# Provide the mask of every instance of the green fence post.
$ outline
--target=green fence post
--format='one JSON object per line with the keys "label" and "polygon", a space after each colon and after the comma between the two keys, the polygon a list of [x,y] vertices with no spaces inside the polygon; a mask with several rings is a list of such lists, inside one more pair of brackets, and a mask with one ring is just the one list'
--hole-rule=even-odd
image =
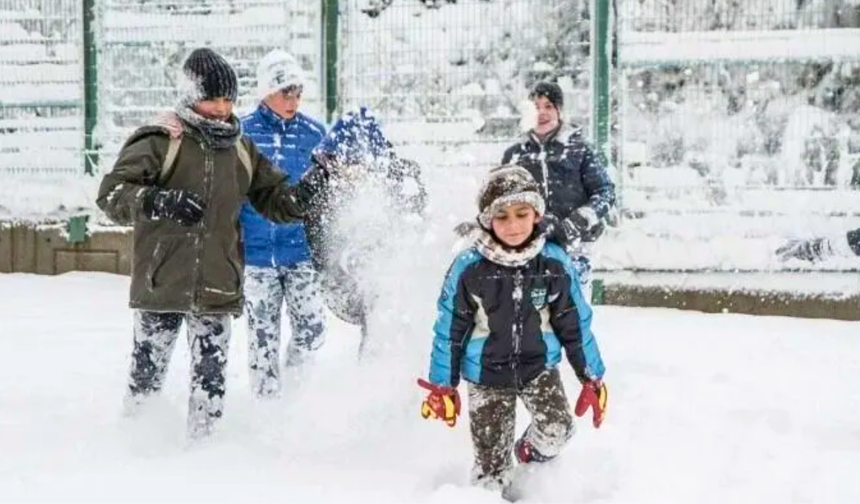
{"label": "green fence post", "polygon": [[605,300],[605,288],[603,280],[598,278],[592,279],[592,294],[591,305],[600,305],[604,304]]}
{"label": "green fence post", "polygon": [[[83,0],[82,25],[82,31],[84,48],[83,53],[84,101],[84,173],[88,175],[94,175],[97,161],[96,147],[93,136],[97,120],[97,76],[96,59],[97,51],[95,41],[95,0]],[[87,216],[77,216],[71,218],[68,224],[68,241],[75,243],[83,242],[86,238]]]}
{"label": "green fence post", "polygon": [[591,127],[592,141],[603,163],[608,165],[611,149],[609,141],[610,125],[610,96],[611,38],[611,11],[610,0],[592,0],[591,54],[592,58],[592,96]]}
{"label": "green fence post", "polygon": [[97,53],[95,34],[95,19],[96,13],[95,0],[83,0],[83,22],[82,26],[84,47],[83,56],[84,86],[84,94],[85,162],[85,174],[94,175],[97,161],[96,147],[93,135],[96,126],[98,110]]}
{"label": "green fence post", "polygon": [[325,102],[327,121],[332,123],[337,106],[337,56],[338,42],[337,38],[338,20],[338,0],[322,0],[323,20],[324,50],[325,74]]}

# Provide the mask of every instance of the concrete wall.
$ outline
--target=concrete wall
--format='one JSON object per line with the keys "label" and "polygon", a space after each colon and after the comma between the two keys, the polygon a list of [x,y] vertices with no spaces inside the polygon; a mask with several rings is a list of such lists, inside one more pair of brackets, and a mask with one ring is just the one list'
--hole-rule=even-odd
{"label": "concrete wall", "polygon": [[81,243],[71,243],[66,240],[64,226],[46,226],[0,225],[0,273],[10,273],[15,272],[51,275],[64,273],[70,271],[97,271],[122,274],[129,274],[130,268],[132,235],[129,229],[109,230],[94,232]]}
{"label": "concrete wall", "polygon": [[824,318],[844,320],[860,320],[860,296],[855,294],[839,297],[828,294],[803,295],[786,292],[756,291],[741,291],[718,289],[698,289],[671,287],[610,284],[604,288],[604,304],[613,305],[643,307],[662,307],[716,313],[725,312],[757,315],[788,316],[808,318]]}

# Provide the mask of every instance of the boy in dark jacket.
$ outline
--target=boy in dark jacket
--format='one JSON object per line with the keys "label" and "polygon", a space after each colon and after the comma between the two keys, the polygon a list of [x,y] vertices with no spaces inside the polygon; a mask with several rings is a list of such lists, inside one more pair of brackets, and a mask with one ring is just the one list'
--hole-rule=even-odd
{"label": "boy in dark jacket", "polygon": [[[439,300],[428,382],[420,379],[419,384],[430,391],[422,406],[422,415],[442,419],[453,427],[461,405],[457,389],[461,376],[468,384],[470,423],[475,455],[472,477],[475,484],[494,489],[505,489],[511,481],[512,451],[520,463],[545,462],[558,455],[574,431],[573,420],[557,366],[563,349],[583,387],[575,412],[580,416],[591,406],[595,428],[602,422],[606,406],[606,388],[602,382],[605,367],[590,327],[592,311],[582,295],[573,262],[560,246],[548,242],[537,225],[546,208],[539,186],[525,168],[505,165],[492,171],[478,197],[480,233],[472,248],[458,255],[448,271]],[[515,443],[514,439],[516,398],[521,398],[532,417],[532,423]]]}
{"label": "boy in dark jacket", "polygon": [[580,276],[579,280],[589,303],[591,268],[586,244],[595,242],[603,232],[604,227],[603,220],[615,202],[615,189],[606,168],[591,148],[582,138],[581,130],[564,123],[561,115],[565,101],[561,88],[555,83],[544,81],[535,84],[529,96],[536,108],[537,122],[521,141],[508,148],[503,155],[502,164],[513,163],[526,168],[535,179],[546,202],[547,210],[546,217],[556,223],[556,235],[572,258]]}
{"label": "boy in dark jacket", "polygon": [[104,176],[99,191],[97,205],[116,223],[135,226],[129,306],[135,310],[132,361],[125,404],[126,412],[132,415],[149,395],[160,392],[181,323],[185,321],[191,357],[191,380],[187,432],[190,439],[207,436],[223,413],[226,362],[231,329],[231,316],[242,313],[243,260],[240,248],[238,214],[246,198],[265,217],[281,223],[301,219],[307,211],[314,192],[321,189],[326,174],[320,171],[309,173],[297,186],[289,187],[285,176],[260,154],[253,142],[243,139],[240,124],[232,111],[238,89],[237,75],[222,56],[206,48],[193,51],[182,66],[186,81],[180,103],[156,125],[142,127],[125,142],[112,171]]}

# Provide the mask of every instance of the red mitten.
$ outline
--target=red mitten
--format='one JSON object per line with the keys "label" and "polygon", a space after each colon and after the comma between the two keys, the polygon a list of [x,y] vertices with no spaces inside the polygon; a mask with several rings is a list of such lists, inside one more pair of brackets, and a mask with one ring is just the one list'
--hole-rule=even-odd
{"label": "red mitten", "polygon": [[450,427],[454,427],[456,423],[456,418],[460,415],[461,405],[460,398],[457,389],[451,387],[436,385],[420,378],[418,378],[418,385],[430,392],[422,403],[421,413],[423,418],[431,418],[443,420]]}
{"label": "red mitten", "polygon": [[600,380],[584,382],[582,390],[577,400],[574,413],[579,417],[583,416],[590,406],[593,410],[593,424],[595,428],[599,428],[605,416],[608,394],[605,384]]}

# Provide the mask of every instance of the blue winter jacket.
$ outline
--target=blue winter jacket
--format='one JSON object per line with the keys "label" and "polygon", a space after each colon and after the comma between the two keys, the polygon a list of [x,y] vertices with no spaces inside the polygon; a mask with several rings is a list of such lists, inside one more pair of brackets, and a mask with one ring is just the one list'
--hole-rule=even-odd
{"label": "blue winter jacket", "polygon": [[458,254],[448,272],[438,301],[429,377],[433,384],[456,387],[461,378],[473,383],[494,387],[519,387],[537,377],[543,370],[557,366],[563,352],[580,381],[602,379],[605,369],[596,340],[591,330],[592,310],[582,295],[576,270],[571,258],[557,244],[547,243],[539,254],[521,267],[502,266],[482,256],[475,247]]}
{"label": "blue winter jacket", "polygon": [[[292,119],[286,120],[277,115],[266,104],[261,104],[254,112],[242,119],[243,133],[256,144],[261,152],[276,166],[288,176],[290,185],[296,184],[310,165],[311,152],[320,142],[325,134],[325,128],[321,123],[300,112]],[[303,224],[275,224],[266,219],[245,201],[240,213],[240,222],[242,227],[246,264],[253,266],[271,267],[276,266],[292,266],[311,258]]]}

